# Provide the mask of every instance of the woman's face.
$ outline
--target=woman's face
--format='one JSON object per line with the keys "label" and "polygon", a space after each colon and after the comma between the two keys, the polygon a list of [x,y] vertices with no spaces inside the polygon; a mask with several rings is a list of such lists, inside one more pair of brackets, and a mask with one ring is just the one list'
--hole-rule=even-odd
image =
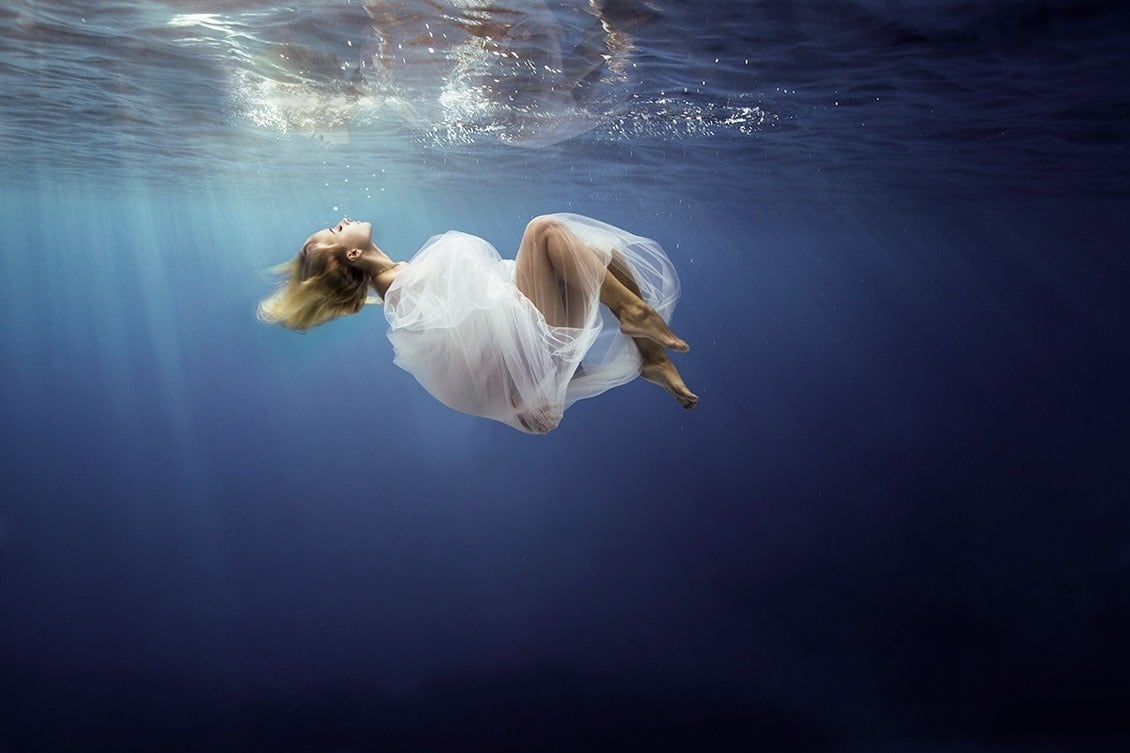
{"label": "woman's face", "polygon": [[343,254],[352,249],[369,250],[372,246],[372,228],[370,223],[350,220],[344,217],[336,226],[323,229],[313,234],[307,241],[304,247],[304,253],[316,251]]}

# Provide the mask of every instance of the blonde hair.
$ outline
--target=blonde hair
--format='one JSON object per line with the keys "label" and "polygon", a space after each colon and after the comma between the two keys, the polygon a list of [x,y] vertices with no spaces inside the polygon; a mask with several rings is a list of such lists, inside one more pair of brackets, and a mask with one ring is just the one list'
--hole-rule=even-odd
{"label": "blonde hair", "polygon": [[278,290],[259,303],[257,315],[260,321],[270,324],[279,324],[296,331],[303,332],[340,316],[358,312],[366,302],[380,302],[379,298],[369,297],[369,277],[362,271],[348,264],[332,253],[311,253],[314,244],[308,243],[295,258],[274,268],[273,272],[285,280]]}

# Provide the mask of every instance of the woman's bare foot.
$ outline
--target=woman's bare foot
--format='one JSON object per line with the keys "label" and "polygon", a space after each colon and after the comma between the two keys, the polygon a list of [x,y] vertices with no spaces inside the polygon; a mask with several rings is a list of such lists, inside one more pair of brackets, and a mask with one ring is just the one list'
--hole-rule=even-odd
{"label": "woman's bare foot", "polygon": [[675,397],[684,408],[688,410],[695,408],[699,397],[687,388],[674,364],[665,356],[660,359],[645,361],[641,371],[641,376],[648,381],[658,385]]}
{"label": "woman's bare foot", "polygon": [[631,337],[651,339],[669,350],[682,353],[689,351],[689,345],[683,340],[675,335],[656,310],[647,304],[639,303],[623,306],[619,312],[620,328],[623,333]]}

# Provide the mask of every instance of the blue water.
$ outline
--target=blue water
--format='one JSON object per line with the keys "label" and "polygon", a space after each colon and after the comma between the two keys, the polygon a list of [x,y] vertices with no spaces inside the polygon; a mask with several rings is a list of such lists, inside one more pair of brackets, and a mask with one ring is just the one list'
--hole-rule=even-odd
{"label": "blue water", "polygon": [[[1130,474],[1127,470],[1130,361],[1128,5],[1099,2],[655,2],[462,4],[382,3],[11,2],[0,9],[0,416],[0,751],[691,750],[1124,751],[1130,690]],[[690,414],[642,380],[574,406],[554,433],[536,438],[443,408],[394,365],[379,307],[300,336],[254,320],[272,265],[292,256],[309,231],[345,215],[372,220],[377,244],[401,260],[447,228],[479,234],[511,256],[530,216],[575,211],[660,240],[680,272],[684,291],[673,325],[693,346],[677,363],[702,404]]]}

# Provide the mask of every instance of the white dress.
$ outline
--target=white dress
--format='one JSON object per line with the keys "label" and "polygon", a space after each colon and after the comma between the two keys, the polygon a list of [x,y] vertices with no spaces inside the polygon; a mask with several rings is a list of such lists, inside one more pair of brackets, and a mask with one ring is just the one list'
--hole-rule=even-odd
{"label": "white dress", "polygon": [[[640,373],[641,357],[632,340],[620,332],[612,313],[598,304],[605,269],[611,261],[628,268],[644,299],[669,322],[679,295],[679,280],[671,262],[657,242],[593,219],[573,214],[546,215],[570,231],[572,253],[584,254],[595,271],[586,278],[570,280],[570,326],[551,326],[533,302],[521,293],[514,281],[515,261],[502,259],[493,246],[478,237],[455,231],[432,237],[399,273],[383,298],[396,364],[415,376],[422,386],[443,404],[462,412],[503,422],[522,431],[542,434],[556,427],[565,409],[579,399],[591,397],[636,378]],[[594,266],[592,253],[603,266]]]}

